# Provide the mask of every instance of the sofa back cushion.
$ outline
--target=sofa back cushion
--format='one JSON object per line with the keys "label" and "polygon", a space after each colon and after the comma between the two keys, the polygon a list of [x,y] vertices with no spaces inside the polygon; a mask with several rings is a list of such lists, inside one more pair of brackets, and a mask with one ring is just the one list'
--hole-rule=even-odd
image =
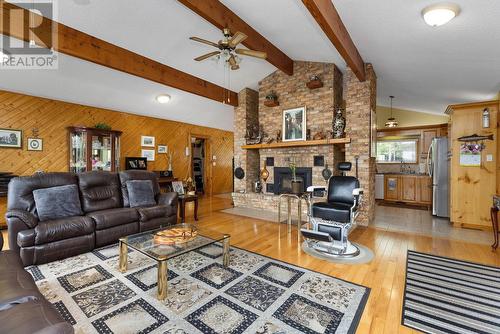
{"label": "sofa back cushion", "polygon": [[66,185],[77,185],[78,181],[75,174],[66,172],[57,172],[53,173],[40,173],[30,176],[17,177],[12,179],[11,180],[8,187],[8,210],[20,210],[27,211],[35,215],[37,215],[35,202],[33,194],[34,190]]}
{"label": "sofa back cushion", "polygon": [[129,170],[127,171],[123,171],[119,172],[119,177],[120,179],[123,204],[124,207],[130,207],[129,195],[127,187],[127,182],[133,180],[149,180],[152,182],[153,192],[155,201],[160,192],[158,181],[158,177],[156,173],[150,171],[138,170]]}
{"label": "sofa back cushion", "polygon": [[127,183],[127,190],[129,198],[129,203],[130,207],[147,207],[156,205],[152,184],[151,180],[128,180]]}
{"label": "sofa back cushion", "polygon": [[93,171],[77,174],[82,201],[82,208],[85,213],[121,207],[121,194],[119,178],[117,173],[102,171]]}
{"label": "sofa back cushion", "polygon": [[44,221],[53,220],[61,218],[79,216],[83,214],[81,207],[78,188],[75,184],[66,185],[48,188],[38,189],[34,190],[33,194],[36,206],[37,213],[40,221]]}

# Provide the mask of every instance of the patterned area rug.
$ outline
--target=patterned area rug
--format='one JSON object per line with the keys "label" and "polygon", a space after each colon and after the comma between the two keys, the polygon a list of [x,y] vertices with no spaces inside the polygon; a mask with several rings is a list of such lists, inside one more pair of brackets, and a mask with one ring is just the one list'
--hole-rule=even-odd
{"label": "patterned area rug", "polygon": [[229,268],[222,266],[222,248],[218,243],[171,259],[168,263],[168,298],[161,302],[156,299],[156,263],[138,252],[129,252],[127,273],[123,274],[118,271],[118,246],[114,245],[60,261],[27,268],[35,279],[41,291],[55,306],[66,320],[74,326],[76,333],[225,333],[354,333],[369,295],[368,288],[321,274],[232,247]]}
{"label": "patterned area rug", "polygon": [[406,281],[403,309],[402,324],[427,333],[500,333],[500,268],[488,266],[415,252],[408,251],[407,258]]}

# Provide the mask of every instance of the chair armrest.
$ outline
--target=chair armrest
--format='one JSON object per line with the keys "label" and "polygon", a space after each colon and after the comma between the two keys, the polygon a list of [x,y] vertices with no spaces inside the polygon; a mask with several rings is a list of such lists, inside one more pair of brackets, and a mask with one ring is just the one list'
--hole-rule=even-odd
{"label": "chair armrest", "polygon": [[178,196],[177,192],[170,192],[166,193],[160,193],[158,196],[157,201],[158,205],[165,205],[174,207],[176,211],[177,210]]}
{"label": "chair armrest", "polygon": [[28,228],[35,228],[38,224],[38,218],[30,212],[21,210],[11,210],[7,212],[5,216],[7,220],[11,219],[16,218],[23,222]]}
{"label": "chair armrest", "polygon": [[356,188],[354,189],[353,190],[353,196],[358,196],[363,194],[363,189],[361,188]]}

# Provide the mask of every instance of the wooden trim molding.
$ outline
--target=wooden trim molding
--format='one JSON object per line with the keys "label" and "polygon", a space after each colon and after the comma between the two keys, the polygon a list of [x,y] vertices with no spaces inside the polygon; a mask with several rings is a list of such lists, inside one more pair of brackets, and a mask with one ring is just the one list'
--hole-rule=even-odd
{"label": "wooden trim molding", "polygon": [[364,62],[360,54],[350,36],[331,0],[302,0],[302,1],[311,14],[343,58],[355,74],[359,81],[365,81],[366,77],[365,66]]}
{"label": "wooden trim molding", "polygon": [[[42,23],[36,29],[35,44],[53,49],[64,54],[123,72],[207,98],[234,106],[238,105],[237,93],[202,79],[156,61],[115,45],[90,35],[36,14],[32,14]],[[4,24],[0,25],[0,34],[19,39],[28,42],[30,38],[26,30],[29,25],[29,11],[1,0],[1,16]],[[10,10],[21,10],[24,15],[9,15]],[[57,34],[56,43],[52,43],[50,36],[53,31]]]}
{"label": "wooden trim molding", "polygon": [[267,61],[288,75],[293,75],[293,60],[275,46],[218,0],[177,0],[181,3],[221,30],[228,27],[233,33],[239,31],[249,36],[242,44],[251,49],[267,53]]}
{"label": "wooden trim molding", "polygon": [[417,126],[403,127],[389,128],[385,128],[377,129],[377,132],[396,132],[408,130],[420,130],[429,129],[442,128],[446,128],[448,127],[448,123],[443,123],[439,124],[427,125]]}
{"label": "wooden trim molding", "polygon": [[465,109],[477,107],[496,106],[500,105],[500,100],[493,100],[489,101],[476,102],[460,104],[449,105],[446,110],[445,113],[449,115],[454,111],[452,110],[461,109]]}

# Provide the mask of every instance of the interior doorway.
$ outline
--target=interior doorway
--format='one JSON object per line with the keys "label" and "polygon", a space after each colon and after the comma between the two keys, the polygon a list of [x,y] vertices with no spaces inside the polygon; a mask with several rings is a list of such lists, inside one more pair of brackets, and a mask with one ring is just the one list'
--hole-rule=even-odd
{"label": "interior doorway", "polygon": [[196,193],[202,195],[208,192],[207,175],[207,152],[206,139],[194,136],[191,136],[191,165],[192,177],[194,185],[195,185]]}

